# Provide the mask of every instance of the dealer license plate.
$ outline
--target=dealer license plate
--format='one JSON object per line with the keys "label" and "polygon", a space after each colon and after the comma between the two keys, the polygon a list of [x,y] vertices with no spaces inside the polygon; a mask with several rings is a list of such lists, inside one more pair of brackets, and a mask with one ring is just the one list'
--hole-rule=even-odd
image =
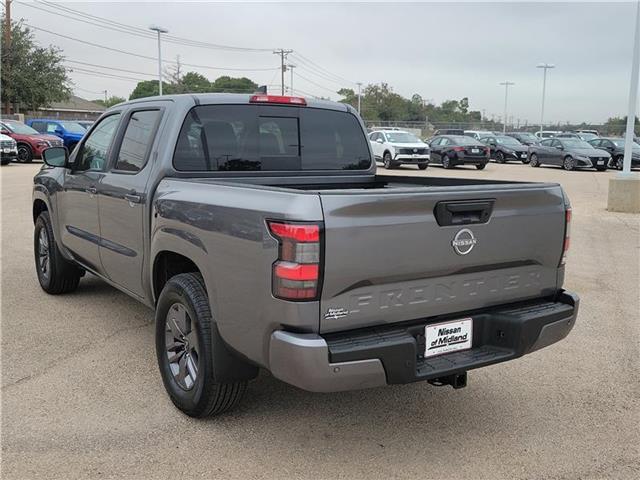
{"label": "dealer license plate", "polygon": [[522,153],[524,154],[521,154],[521,158],[527,158],[527,154],[526,153]]}
{"label": "dealer license plate", "polygon": [[479,153],[479,149],[475,148],[474,147],[471,151],[473,152],[471,153]]}
{"label": "dealer license plate", "polygon": [[604,161],[603,160],[599,160],[598,162],[597,160],[597,165],[604,165]]}
{"label": "dealer license plate", "polygon": [[429,357],[457,351],[466,350],[471,348],[472,344],[473,322],[472,318],[466,318],[464,319],[431,325],[426,325],[425,330],[426,346],[424,356]]}
{"label": "dealer license plate", "polygon": [[13,149],[11,148],[4,148],[3,151],[5,153],[9,153],[13,151]]}

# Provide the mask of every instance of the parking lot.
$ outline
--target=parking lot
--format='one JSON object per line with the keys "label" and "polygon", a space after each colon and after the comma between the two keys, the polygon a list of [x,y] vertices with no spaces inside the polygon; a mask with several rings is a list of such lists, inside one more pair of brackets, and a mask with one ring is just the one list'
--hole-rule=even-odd
{"label": "parking lot", "polygon": [[489,164],[483,172],[470,167],[447,170],[432,166],[422,172],[411,166],[383,173],[561,182],[572,200],[574,219],[565,287],[582,296],[578,324],[565,341],[518,360],[470,372],[467,389],[437,388],[425,383],[335,394],[309,394],[262,374],[250,384],[244,403],[232,413],[206,420],[189,419],[173,407],[158,375],[154,348],[152,311],[88,274],[74,295],[50,297],[40,289],[34,272],[31,209],[31,182],[40,164],[12,164],[2,169],[2,477],[7,479],[46,478],[315,478],[400,478],[469,479],[528,478],[635,479],[640,477],[640,330],[639,313],[640,216],[606,212],[608,179],[617,172],[566,171],[553,167],[532,168],[521,164]]}

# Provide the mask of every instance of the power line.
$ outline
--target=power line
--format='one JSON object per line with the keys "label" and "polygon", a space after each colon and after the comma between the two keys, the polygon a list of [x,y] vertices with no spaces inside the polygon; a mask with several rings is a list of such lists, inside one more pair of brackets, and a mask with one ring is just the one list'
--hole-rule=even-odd
{"label": "power line", "polygon": [[294,54],[298,59],[298,60],[313,66],[318,70],[328,75],[340,80],[351,84],[356,85],[356,83],[341,76],[333,73],[330,71],[322,67],[315,62],[306,57],[299,53]]}
{"label": "power line", "polygon": [[[36,27],[25,22],[24,25],[32,29],[37,30],[70,40],[78,42],[98,48],[100,48],[118,53],[149,60],[156,62],[158,58],[141,54],[126,51],[119,49],[98,44],[77,38],[51,31],[40,27]],[[181,65],[197,68],[217,70],[242,71],[267,71],[278,70],[278,67],[258,68],[243,68],[221,67],[183,63]],[[167,61],[165,63],[177,64],[172,61]]]}
{"label": "power line", "polygon": [[107,69],[112,70],[128,73],[130,73],[149,76],[156,77],[156,74],[154,74],[118,68],[110,66],[101,65],[84,62],[67,59],[65,59],[64,62],[70,63],[88,66]]}
{"label": "power line", "polygon": [[334,94],[338,93],[334,90],[329,88],[315,82],[303,76],[298,73],[297,76],[297,77],[302,79],[316,86],[332,93]]}
{"label": "power line", "polygon": [[[80,11],[57,3],[53,3],[42,0],[34,0],[38,3],[55,9],[55,11],[49,11],[45,10],[41,7],[37,7],[23,2],[19,3],[51,13],[87,23],[88,20],[106,23],[107,25],[91,23],[94,25],[111,29],[116,28],[121,32],[139,36],[146,38],[154,38],[144,28],[126,24]],[[260,48],[242,47],[204,42],[176,36],[166,35],[164,38],[166,42],[203,48],[241,52],[268,52],[273,50],[270,48]],[[75,15],[72,17],[62,14],[59,10]],[[87,20],[81,20],[76,16],[80,16]]]}

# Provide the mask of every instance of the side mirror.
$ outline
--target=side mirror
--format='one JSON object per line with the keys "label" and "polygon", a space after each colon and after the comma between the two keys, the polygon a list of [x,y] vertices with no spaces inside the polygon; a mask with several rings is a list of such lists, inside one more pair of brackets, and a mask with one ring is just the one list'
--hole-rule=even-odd
{"label": "side mirror", "polygon": [[44,161],[48,166],[55,167],[67,167],[68,163],[68,151],[66,147],[49,147],[42,152],[42,157]]}
{"label": "side mirror", "polygon": [[8,130],[4,129],[0,129],[0,134],[7,135],[11,134],[10,133]]}
{"label": "side mirror", "polygon": [[384,143],[383,139],[379,138],[376,140],[377,143],[382,144]]}

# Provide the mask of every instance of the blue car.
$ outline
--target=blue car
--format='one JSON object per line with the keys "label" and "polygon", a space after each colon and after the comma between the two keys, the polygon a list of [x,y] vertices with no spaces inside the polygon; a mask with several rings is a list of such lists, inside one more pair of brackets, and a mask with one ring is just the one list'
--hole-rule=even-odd
{"label": "blue car", "polygon": [[41,133],[55,135],[62,139],[65,147],[71,152],[86,132],[86,129],[76,122],[72,121],[43,119],[32,119],[26,121],[26,124]]}

